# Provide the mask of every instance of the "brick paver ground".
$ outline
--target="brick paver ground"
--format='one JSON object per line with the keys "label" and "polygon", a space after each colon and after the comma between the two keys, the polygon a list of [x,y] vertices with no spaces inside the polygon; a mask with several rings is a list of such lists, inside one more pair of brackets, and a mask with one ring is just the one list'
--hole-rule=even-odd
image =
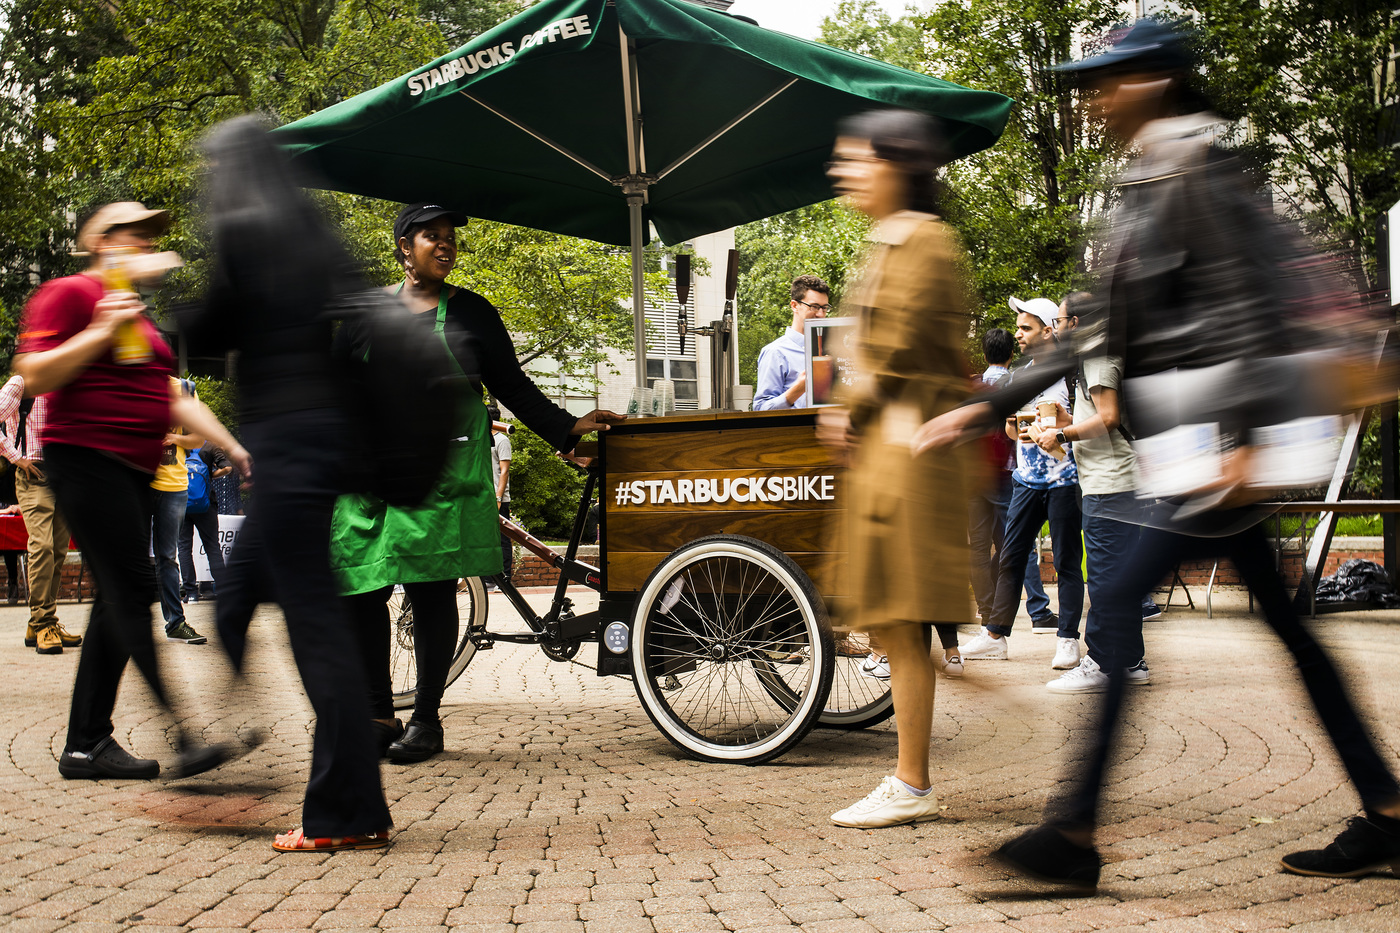
{"label": "brick paver ground", "polygon": [[[964,680],[940,683],[934,728],[935,790],[946,808],[940,821],[872,832],[833,827],[828,814],[863,795],[893,766],[893,723],[860,733],[817,732],[777,763],[756,767],[703,764],[681,758],[653,727],[626,680],[547,660],[536,650],[502,645],[479,656],[446,696],[447,754],[421,765],[382,767],[397,830],[387,850],[320,855],[274,853],[271,836],[296,825],[310,746],[309,717],[276,611],[255,621],[250,684],[234,690],[221,673],[216,647],[163,646],[162,659],[192,724],[214,740],[254,725],[270,730],[270,740],[245,759],[192,781],[67,782],[56,773],[77,650],[46,658],[22,647],[23,608],[0,608],[0,741],[0,925],[12,930],[401,929],[608,933],[982,931],[1400,931],[1400,879],[1385,876],[1342,882],[1282,875],[1277,857],[1298,847],[1323,845],[1358,805],[1280,651],[1238,596],[1218,599],[1216,619],[1175,609],[1146,628],[1153,684],[1139,693],[1108,797],[1104,881],[1098,896],[1074,899],[1011,877],[987,858],[993,846],[1036,819],[1092,699],[1046,694],[1055,639],[1017,633],[1010,662],[972,662]],[[1317,630],[1345,667],[1391,761],[1396,759],[1400,612],[1329,616]],[[131,670],[116,715],[118,738],[137,754],[173,762],[173,743]],[[208,604],[190,608],[196,628],[213,630]],[[67,606],[66,623],[80,630],[87,608]]]}

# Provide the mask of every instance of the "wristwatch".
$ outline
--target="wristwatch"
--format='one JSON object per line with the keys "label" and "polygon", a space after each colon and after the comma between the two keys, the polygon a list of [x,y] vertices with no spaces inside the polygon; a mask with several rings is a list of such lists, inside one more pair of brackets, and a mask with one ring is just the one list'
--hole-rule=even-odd
{"label": "wristwatch", "polygon": [[1069,442],[1065,435],[1063,429],[1057,429],[1055,433],[1055,439],[1057,443],[1063,447]]}

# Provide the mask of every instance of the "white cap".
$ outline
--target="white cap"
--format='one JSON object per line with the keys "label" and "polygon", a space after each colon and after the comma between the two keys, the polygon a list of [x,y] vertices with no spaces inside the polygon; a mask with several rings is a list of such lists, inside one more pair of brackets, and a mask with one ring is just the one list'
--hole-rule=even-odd
{"label": "white cap", "polygon": [[1008,299],[1008,303],[1011,309],[1019,313],[1027,313],[1041,320],[1045,326],[1054,327],[1056,318],[1058,317],[1059,307],[1055,302],[1045,298],[1036,298],[1028,300],[1022,300],[1013,296]]}

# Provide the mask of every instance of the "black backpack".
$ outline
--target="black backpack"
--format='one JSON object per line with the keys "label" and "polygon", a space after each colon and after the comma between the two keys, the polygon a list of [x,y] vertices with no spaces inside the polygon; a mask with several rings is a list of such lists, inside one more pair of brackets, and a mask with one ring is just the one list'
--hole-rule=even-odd
{"label": "black backpack", "polygon": [[[394,507],[411,508],[421,504],[439,478],[458,425],[457,392],[463,379],[434,329],[434,314],[415,314],[394,297],[375,289],[349,293],[336,299],[326,314],[342,324],[335,340],[356,440],[350,489],[373,494]],[[472,358],[467,346],[454,347],[459,361]]]}

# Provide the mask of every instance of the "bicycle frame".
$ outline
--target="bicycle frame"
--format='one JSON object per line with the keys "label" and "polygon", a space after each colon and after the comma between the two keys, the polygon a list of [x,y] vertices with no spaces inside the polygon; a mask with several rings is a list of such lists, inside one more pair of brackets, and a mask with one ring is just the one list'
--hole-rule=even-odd
{"label": "bicycle frame", "polygon": [[522,644],[541,644],[547,652],[577,650],[577,643],[597,638],[599,614],[595,611],[574,616],[567,588],[572,581],[596,590],[601,589],[601,570],[576,558],[598,477],[595,468],[590,466],[569,541],[564,554],[560,554],[504,516],[499,519],[502,534],[560,570],[560,574],[550,606],[544,615],[537,614],[513,583],[500,577],[491,578],[530,628],[529,633],[472,633],[471,637],[478,648],[489,648],[494,641]]}

